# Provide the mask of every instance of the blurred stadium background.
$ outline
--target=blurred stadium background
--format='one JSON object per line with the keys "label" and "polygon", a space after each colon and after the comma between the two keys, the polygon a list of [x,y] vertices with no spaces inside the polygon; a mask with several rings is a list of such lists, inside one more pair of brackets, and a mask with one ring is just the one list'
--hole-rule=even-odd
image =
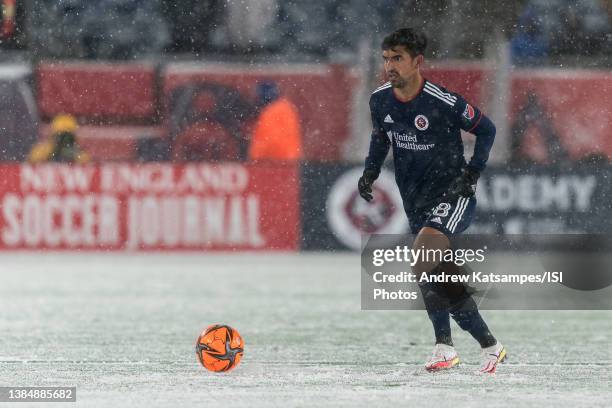
{"label": "blurred stadium background", "polygon": [[[241,247],[247,249],[335,249],[357,247],[349,242],[359,232],[401,232],[404,222],[389,222],[401,215],[393,183],[377,183],[378,204],[367,205],[356,198],[353,182],[367,150],[370,124],[367,103],[370,91],[383,81],[378,46],[384,34],[399,26],[412,25],[423,28],[431,39],[425,76],[461,94],[488,113],[499,127],[489,170],[479,190],[480,211],[474,232],[596,232],[610,228],[605,198],[610,197],[608,177],[612,146],[612,102],[609,90],[612,83],[612,2],[603,0],[437,1],[275,1],[53,0],[3,0],[0,84],[0,159],[4,162],[1,194],[4,201],[2,248],[126,248],[131,217],[144,207],[144,217],[167,220],[142,235],[160,235],[129,248],[208,249]],[[270,82],[296,107],[302,135],[300,160],[250,160],[249,147],[260,110],[256,86]],[[32,160],[34,145],[53,138],[52,120],[64,114],[75,119],[74,134],[84,154],[73,161],[93,163],[95,175],[84,174],[78,166],[26,166],[18,163]],[[255,239],[249,244],[233,242],[229,232],[216,240],[205,235],[231,226],[231,205],[215,213],[206,197],[230,203],[233,198],[246,226],[252,213]],[[197,218],[223,218],[222,224],[192,237],[177,225]],[[200,186],[159,185],[167,171],[176,179],[197,166]],[[268,192],[274,190],[267,173],[281,174],[285,205],[279,206]],[[222,188],[224,169],[246,179],[240,187]],[[98,238],[103,213],[113,220],[106,239]],[[195,194],[205,207],[191,211],[187,196]],[[73,213],[65,209],[65,200],[76,193]],[[86,185],[70,186],[65,183],[82,175]],[[181,208],[183,216],[160,216],[173,208]],[[86,196],[111,200],[87,205]],[[84,233],[81,220],[97,217]],[[172,230],[181,237],[160,240]],[[81,233],[69,237],[71,228],[81,228]]]}
{"label": "blurred stadium background", "polygon": [[[610,399],[610,312],[485,312],[512,353],[504,378],[482,383],[463,369],[449,378],[415,374],[432,346],[426,314],[359,311],[359,263],[360,233],[405,233],[407,224],[391,172],[383,172],[376,184],[374,203],[362,201],[355,190],[370,136],[369,92],[383,82],[379,45],[385,33],[401,26],[420,26],[430,38],[425,77],[463,95],[493,118],[499,130],[489,166],[478,184],[478,215],[469,232],[506,234],[608,232],[612,226],[612,91],[612,0],[377,0],[1,0],[0,87],[0,302],[3,345],[0,356],[0,385],[78,385],[85,406],[201,405],[201,401],[249,406],[265,400],[272,405],[377,405],[381,396],[398,404],[423,401],[444,405],[452,387],[455,406],[543,406],[608,406]],[[298,160],[251,159],[249,150],[261,111],[258,86],[271,83],[297,107],[303,146]],[[248,342],[243,366],[226,377],[203,376],[196,364],[192,344],[202,327],[217,321],[235,325]],[[65,161],[52,154],[56,135],[73,132],[82,152]],[[467,352],[470,339],[458,333],[468,369],[474,369],[478,357]],[[552,368],[543,357],[557,361]]]}

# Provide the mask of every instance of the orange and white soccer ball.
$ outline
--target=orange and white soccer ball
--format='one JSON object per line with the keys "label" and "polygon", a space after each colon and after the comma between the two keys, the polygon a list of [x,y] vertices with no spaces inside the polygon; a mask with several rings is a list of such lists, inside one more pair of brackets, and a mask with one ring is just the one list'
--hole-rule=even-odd
{"label": "orange and white soccer ball", "polygon": [[243,356],[244,342],[238,331],[227,325],[216,324],[208,327],[201,333],[197,340],[196,347],[196,353],[198,360],[206,369],[216,372],[223,372],[228,371],[236,367],[240,362]]}

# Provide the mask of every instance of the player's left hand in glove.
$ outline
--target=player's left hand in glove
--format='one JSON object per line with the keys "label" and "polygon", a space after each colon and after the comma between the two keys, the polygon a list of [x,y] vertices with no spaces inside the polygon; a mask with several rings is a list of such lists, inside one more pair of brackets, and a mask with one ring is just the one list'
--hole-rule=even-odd
{"label": "player's left hand in glove", "polygon": [[474,170],[469,168],[465,168],[462,175],[458,176],[454,181],[450,189],[450,194],[454,196],[460,196],[464,197],[469,198],[474,196],[476,191],[476,185],[479,177],[479,173]]}
{"label": "player's left hand in glove", "polygon": [[358,182],[358,188],[360,196],[364,199],[369,202],[373,199],[372,190],[372,186],[378,175],[373,170],[365,169],[363,173]]}

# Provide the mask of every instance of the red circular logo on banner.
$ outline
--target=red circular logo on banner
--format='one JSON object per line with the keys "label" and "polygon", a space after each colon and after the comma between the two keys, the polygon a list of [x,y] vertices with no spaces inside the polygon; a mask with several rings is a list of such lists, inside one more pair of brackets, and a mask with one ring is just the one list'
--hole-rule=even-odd
{"label": "red circular logo on banner", "polygon": [[408,228],[408,221],[403,209],[403,204],[392,174],[388,170],[383,170],[373,186],[374,201],[366,202],[358,193],[356,186],[358,180],[362,173],[363,168],[355,168],[345,173],[332,185],[327,199],[326,214],[330,228],[338,240],[348,247],[357,250],[361,247],[361,234],[401,234],[406,232]]}

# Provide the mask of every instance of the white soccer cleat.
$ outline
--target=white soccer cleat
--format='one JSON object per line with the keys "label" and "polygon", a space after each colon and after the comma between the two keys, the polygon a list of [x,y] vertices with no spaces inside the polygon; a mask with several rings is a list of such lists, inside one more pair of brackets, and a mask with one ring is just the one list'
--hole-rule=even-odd
{"label": "white soccer cleat", "polygon": [[425,365],[425,369],[430,372],[443,370],[451,368],[455,366],[459,363],[458,355],[453,346],[442,344],[436,344],[433,351],[431,356]]}
{"label": "white soccer cleat", "polygon": [[495,345],[482,349],[483,358],[483,362],[481,366],[478,371],[479,374],[494,374],[496,370],[498,364],[503,362],[506,358],[506,350],[504,346],[498,341]]}

